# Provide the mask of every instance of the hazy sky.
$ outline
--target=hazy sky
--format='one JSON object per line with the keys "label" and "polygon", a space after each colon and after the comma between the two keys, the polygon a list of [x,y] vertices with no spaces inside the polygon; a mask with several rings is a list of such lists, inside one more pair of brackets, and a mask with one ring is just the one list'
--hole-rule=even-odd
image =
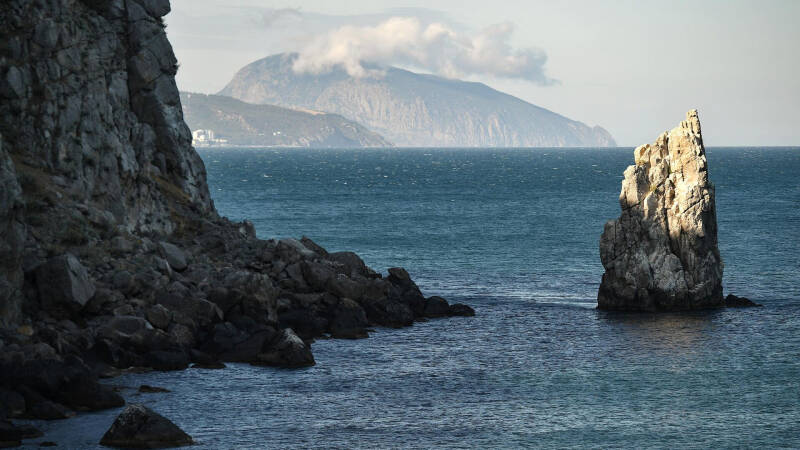
{"label": "hazy sky", "polygon": [[281,51],[299,51],[305,55],[303,70],[320,71],[333,64],[343,64],[356,74],[359,58],[369,58],[384,63],[481,82],[568,117],[608,129],[620,145],[629,146],[650,142],[661,132],[676,125],[689,108],[699,109],[706,145],[800,145],[800,0],[736,1],[576,0],[572,1],[364,0],[259,1],[253,0],[173,0],[167,31],[181,65],[177,78],[179,89],[212,94],[223,88],[239,68],[255,60]]}

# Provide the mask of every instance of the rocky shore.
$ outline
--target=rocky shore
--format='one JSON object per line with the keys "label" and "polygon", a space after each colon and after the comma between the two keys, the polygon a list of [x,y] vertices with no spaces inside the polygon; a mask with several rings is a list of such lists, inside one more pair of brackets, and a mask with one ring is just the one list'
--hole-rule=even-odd
{"label": "rocky shore", "polygon": [[10,0],[0,11],[0,232],[0,445],[9,446],[39,434],[35,429],[14,425],[9,419],[62,419],[80,412],[120,407],[125,400],[99,380],[127,370],[181,370],[191,366],[224,368],[224,361],[292,368],[315,364],[310,345],[316,337],[364,338],[373,326],[404,327],[426,318],[475,314],[467,305],[450,305],[440,297],[425,297],[404,269],[392,268],[385,277],[371,269],[353,252],[329,252],[309,239],[259,240],[250,222],[237,223],[218,216],[210,198],[203,163],[191,145],[191,134],[183,121],[179,95],[174,79],[178,65],[165,34],[162,17],[171,9],[167,0]]}

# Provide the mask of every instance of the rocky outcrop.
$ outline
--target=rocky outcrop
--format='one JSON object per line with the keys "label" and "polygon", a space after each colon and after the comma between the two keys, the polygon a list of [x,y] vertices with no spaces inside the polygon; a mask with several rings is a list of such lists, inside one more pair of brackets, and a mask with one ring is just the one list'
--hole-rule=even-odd
{"label": "rocky outcrop", "polygon": [[192,438],[172,422],[159,414],[140,404],[132,404],[127,406],[117,418],[101,439],[100,444],[105,446],[127,448],[164,448],[184,446],[195,444]]}
{"label": "rocky outcrop", "polygon": [[678,127],[659,136],[655,143],[637,147],[634,153],[636,163],[625,170],[620,199],[622,214],[618,219],[606,223],[600,242],[600,256],[605,270],[598,294],[598,308],[612,310],[656,311],[713,308],[723,306],[722,286],[723,264],[717,245],[717,230],[714,186],[709,180],[707,163],[697,111],[692,109]]}
{"label": "rocky outcrop", "polygon": [[[162,16],[170,10],[167,0],[8,0],[0,10],[0,426],[0,441],[15,442],[27,433],[5,419],[59,419],[81,412],[123,406],[123,398],[98,380],[128,370],[181,370],[189,366],[221,368],[221,361],[239,361],[283,367],[304,367],[313,364],[312,339],[324,336],[363,337],[374,324],[409,325],[417,318],[421,293],[410,278],[382,277],[351,252],[330,253],[309,239],[258,240],[251,222],[235,223],[218,216],[210,199],[203,163],[192,147],[174,79],[177,64],[164,31]],[[450,316],[465,311],[453,307]]]}

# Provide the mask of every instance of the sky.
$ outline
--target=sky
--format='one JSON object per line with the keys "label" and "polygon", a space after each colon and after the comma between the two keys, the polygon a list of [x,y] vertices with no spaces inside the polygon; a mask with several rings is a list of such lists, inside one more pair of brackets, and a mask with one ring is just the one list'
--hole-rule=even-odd
{"label": "sky", "polygon": [[176,79],[181,90],[216,94],[242,66],[272,54],[296,50],[302,56],[295,70],[318,73],[340,65],[356,76],[363,76],[363,62],[376,62],[449,77],[477,81],[575,120],[606,128],[621,146],[634,146],[654,141],[658,134],[677,125],[688,109],[699,109],[706,146],[755,146],[800,145],[800,1],[793,0],[669,0],[472,1],[468,0],[310,0],[306,1],[264,0],[172,0],[172,11],[166,18],[167,32],[181,66]]}

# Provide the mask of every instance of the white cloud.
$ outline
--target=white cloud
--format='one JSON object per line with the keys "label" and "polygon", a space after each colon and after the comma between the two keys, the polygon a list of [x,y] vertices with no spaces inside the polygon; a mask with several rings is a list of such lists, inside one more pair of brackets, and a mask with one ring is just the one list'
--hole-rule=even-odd
{"label": "white cloud", "polygon": [[364,66],[369,63],[412,66],[451,78],[460,78],[471,75],[485,75],[504,78],[527,80],[544,86],[555,82],[545,75],[544,67],[547,57],[542,50],[530,48],[514,50],[508,42],[514,30],[513,23],[503,23],[490,26],[474,34],[457,31],[442,22],[424,23],[416,17],[392,17],[375,26],[342,26],[312,40],[300,50],[292,69],[299,73],[326,73],[338,67],[355,77],[377,75],[376,71]]}

